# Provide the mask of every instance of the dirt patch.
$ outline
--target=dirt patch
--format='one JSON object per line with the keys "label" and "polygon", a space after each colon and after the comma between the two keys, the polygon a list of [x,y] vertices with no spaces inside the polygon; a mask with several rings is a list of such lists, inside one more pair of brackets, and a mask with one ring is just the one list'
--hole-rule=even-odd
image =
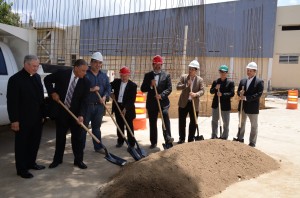
{"label": "dirt patch", "polygon": [[279,164],[275,160],[258,150],[242,143],[219,140],[206,140],[199,142],[187,143],[175,146],[171,149],[152,154],[140,161],[132,163],[126,166],[108,183],[104,186],[100,187],[98,197],[173,197],[209,197],[222,191],[231,184],[242,180],[254,178],[259,175],[279,168]]}

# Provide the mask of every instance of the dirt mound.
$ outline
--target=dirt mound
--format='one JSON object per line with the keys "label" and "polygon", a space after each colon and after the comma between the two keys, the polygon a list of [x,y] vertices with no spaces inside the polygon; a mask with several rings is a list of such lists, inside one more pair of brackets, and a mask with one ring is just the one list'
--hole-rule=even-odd
{"label": "dirt mound", "polygon": [[259,175],[279,168],[279,164],[275,160],[258,150],[242,143],[220,140],[206,140],[201,142],[187,143],[176,146],[168,150],[152,154],[140,161],[128,165],[122,170],[107,184],[101,187],[98,196],[103,197],[174,197],[209,197],[220,192],[231,184],[241,180],[253,178]]}

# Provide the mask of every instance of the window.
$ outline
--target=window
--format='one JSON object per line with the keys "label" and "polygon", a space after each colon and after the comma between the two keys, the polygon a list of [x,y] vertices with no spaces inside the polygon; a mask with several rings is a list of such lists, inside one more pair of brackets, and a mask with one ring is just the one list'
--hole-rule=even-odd
{"label": "window", "polygon": [[296,25],[292,26],[282,26],[282,31],[289,31],[300,30],[300,25]]}
{"label": "window", "polygon": [[71,57],[71,65],[73,66],[76,60],[76,54],[72,54]]}
{"label": "window", "polygon": [[290,55],[292,56],[286,55],[283,55],[279,56],[279,63],[284,64],[298,64],[299,56],[294,56]]}
{"label": "window", "polygon": [[7,75],[8,73],[7,72],[7,68],[5,60],[3,54],[1,47],[0,50],[0,75]]}

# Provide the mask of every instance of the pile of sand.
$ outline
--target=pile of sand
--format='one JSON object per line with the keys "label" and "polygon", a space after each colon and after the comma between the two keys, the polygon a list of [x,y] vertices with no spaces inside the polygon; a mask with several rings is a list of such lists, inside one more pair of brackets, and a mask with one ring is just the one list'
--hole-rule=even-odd
{"label": "pile of sand", "polygon": [[207,140],[199,142],[189,143],[174,146],[172,149],[152,154],[142,160],[130,164],[124,167],[109,183],[104,186],[100,187],[98,197],[104,197],[174,197],[209,197],[222,191],[231,184],[241,180],[253,178],[259,175],[279,168],[279,164],[275,160],[258,150],[242,143],[222,140]]}

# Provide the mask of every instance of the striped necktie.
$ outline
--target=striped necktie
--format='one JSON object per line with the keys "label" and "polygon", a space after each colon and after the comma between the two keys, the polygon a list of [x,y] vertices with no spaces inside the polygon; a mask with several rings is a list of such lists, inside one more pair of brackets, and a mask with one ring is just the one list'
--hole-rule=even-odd
{"label": "striped necktie", "polygon": [[65,100],[65,104],[69,109],[71,105],[71,101],[73,94],[76,84],[76,81],[77,77],[74,77],[73,81],[72,82],[69,87]]}

